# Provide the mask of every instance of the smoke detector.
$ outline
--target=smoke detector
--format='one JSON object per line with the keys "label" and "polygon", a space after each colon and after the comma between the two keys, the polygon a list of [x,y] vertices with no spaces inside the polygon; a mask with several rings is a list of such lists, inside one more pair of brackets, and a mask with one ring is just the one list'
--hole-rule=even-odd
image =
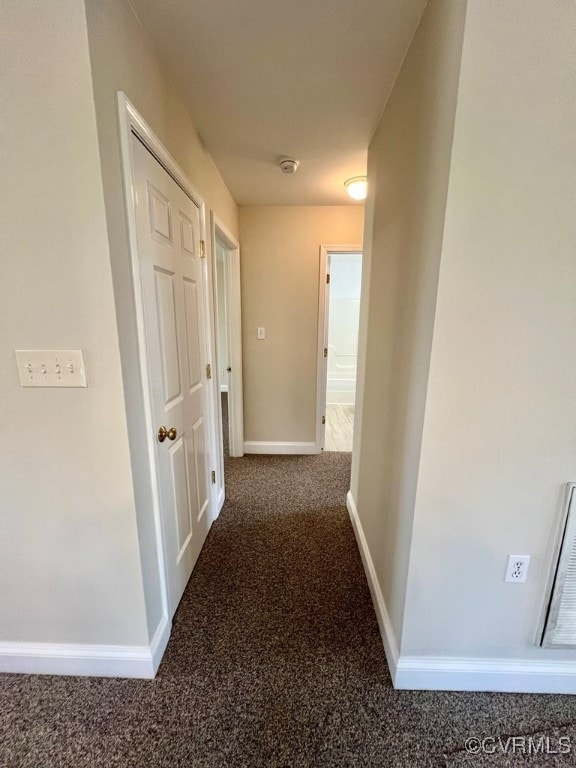
{"label": "smoke detector", "polygon": [[283,173],[290,174],[295,173],[298,168],[299,164],[299,160],[292,158],[286,157],[282,157],[279,161],[279,166]]}

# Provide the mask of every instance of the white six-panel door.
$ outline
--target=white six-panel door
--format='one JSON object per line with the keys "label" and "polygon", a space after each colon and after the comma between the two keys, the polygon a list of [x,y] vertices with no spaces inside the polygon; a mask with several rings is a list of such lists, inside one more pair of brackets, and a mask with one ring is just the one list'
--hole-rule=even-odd
{"label": "white six-panel door", "polygon": [[[211,525],[212,512],[210,508],[209,419],[205,362],[208,358],[207,351],[204,304],[205,272],[200,252],[200,215],[198,207],[136,137],[132,136],[131,145],[139,259],[152,414],[156,439],[156,458],[170,614],[174,614]],[[161,442],[161,427],[169,433]]]}

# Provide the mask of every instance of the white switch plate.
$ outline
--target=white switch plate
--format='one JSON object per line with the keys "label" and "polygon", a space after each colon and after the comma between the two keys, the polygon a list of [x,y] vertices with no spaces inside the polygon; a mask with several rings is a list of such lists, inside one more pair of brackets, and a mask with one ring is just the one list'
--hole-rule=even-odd
{"label": "white switch plate", "polygon": [[265,328],[263,327],[258,327],[257,332],[257,336],[258,340],[264,340],[266,336],[265,335]]}
{"label": "white switch plate", "polygon": [[82,350],[15,350],[21,386],[26,387],[86,387],[85,367]]}

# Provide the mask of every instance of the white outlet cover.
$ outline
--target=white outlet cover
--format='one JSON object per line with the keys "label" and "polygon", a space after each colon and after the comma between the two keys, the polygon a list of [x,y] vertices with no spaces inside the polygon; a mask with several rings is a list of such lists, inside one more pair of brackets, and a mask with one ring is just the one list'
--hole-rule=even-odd
{"label": "white outlet cover", "polygon": [[528,571],[530,560],[530,556],[526,555],[510,555],[509,558],[506,573],[505,581],[509,583],[525,583],[527,578]]}
{"label": "white outlet cover", "polygon": [[86,387],[86,380],[83,350],[15,350],[21,386],[26,387]]}

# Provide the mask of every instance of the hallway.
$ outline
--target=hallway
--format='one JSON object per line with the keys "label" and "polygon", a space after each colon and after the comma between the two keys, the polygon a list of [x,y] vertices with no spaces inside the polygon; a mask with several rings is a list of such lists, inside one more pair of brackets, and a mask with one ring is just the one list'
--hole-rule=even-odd
{"label": "hallway", "polygon": [[213,528],[178,610],[166,656],[154,681],[4,675],[0,677],[0,765],[12,768],[184,768],[365,768],[469,765],[460,750],[446,764],[442,753],[461,749],[468,735],[526,733],[569,722],[573,708],[571,697],[494,694],[393,691],[365,577],[344,502],[349,480],[350,455],[334,453],[315,456],[256,456],[226,460],[228,500]]}

